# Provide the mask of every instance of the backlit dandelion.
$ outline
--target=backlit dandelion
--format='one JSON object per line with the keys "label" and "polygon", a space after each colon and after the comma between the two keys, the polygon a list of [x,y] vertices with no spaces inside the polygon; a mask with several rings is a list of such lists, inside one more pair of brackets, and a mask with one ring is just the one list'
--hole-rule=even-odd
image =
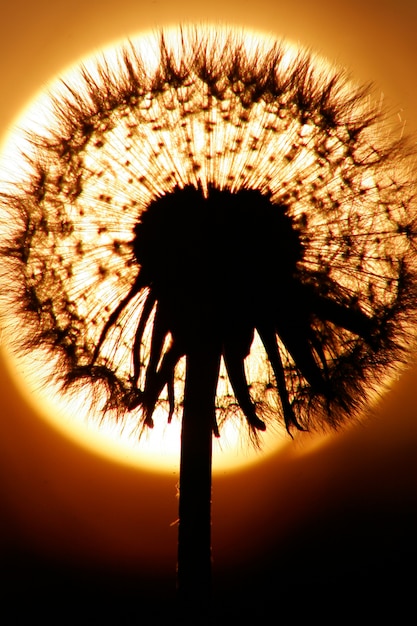
{"label": "backlit dandelion", "polygon": [[[211,439],[229,419],[246,420],[253,440],[272,422],[282,423],[289,432],[338,426],[355,415],[407,357],[416,320],[415,189],[407,141],[387,121],[366,90],[352,84],[345,73],[302,50],[230,29],[182,29],[126,46],[79,70],[75,80],[63,83],[49,98],[48,127],[27,136],[25,173],[3,191],[3,288],[15,314],[15,344],[25,351],[41,351],[54,365],[54,374],[64,390],[89,388],[95,409],[110,417],[136,416],[139,429],[153,426],[156,408],[162,407],[169,422],[175,414],[183,420],[182,457],[190,449],[192,472],[190,488],[186,486],[189,469],[181,472],[181,491],[189,489],[195,502],[198,485],[196,464],[202,463],[208,489]],[[209,496],[206,488],[200,501],[209,518]]]}

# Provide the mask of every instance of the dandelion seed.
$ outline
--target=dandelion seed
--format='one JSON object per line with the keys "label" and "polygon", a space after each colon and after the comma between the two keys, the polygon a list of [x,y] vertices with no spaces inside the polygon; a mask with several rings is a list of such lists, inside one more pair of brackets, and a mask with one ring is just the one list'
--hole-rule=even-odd
{"label": "dandelion seed", "polygon": [[3,235],[2,254],[6,270],[2,281],[13,306],[21,348],[30,351],[40,348],[56,363],[55,372],[64,390],[88,386],[104,414],[119,418],[134,413],[141,427],[152,427],[156,408],[165,407],[167,417],[205,410],[210,434],[221,435],[221,426],[231,418],[245,419],[255,442],[270,422],[282,423],[289,432],[338,426],[356,415],[408,355],[416,319],[416,221],[415,182],[411,173],[412,156],[405,138],[391,129],[366,89],[354,86],[344,73],[302,50],[296,54],[284,43],[266,43],[232,30],[182,29],[174,36],[160,35],[151,63],[134,43],[117,51],[117,70],[105,59],[80,70],[77,84],[65,83],[51,98],[52,110],[49,129],[29,137],[26,174],[2,195],[3,210],[10,216]]}

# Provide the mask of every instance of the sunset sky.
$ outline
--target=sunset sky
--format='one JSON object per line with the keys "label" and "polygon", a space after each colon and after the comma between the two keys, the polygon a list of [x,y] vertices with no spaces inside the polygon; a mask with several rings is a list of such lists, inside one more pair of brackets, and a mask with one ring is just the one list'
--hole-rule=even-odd
{"label": "sunset sky", "polygon": [[[215,475],[213,490],[213,555],[217,598],[257,604],[276,607],[277,622],[280,614],[330,615],[329,596],[353,611],[361,598],[368,601],[367,609],[384,616],[384,607],[411,608],[409,592],[415,579],[417,503],[417,364],[402,375],[363,422],[313,445],[289,442],[280,452],[238,471],[226,470]],[[71,440],[38,414],[21,392],[2,351],[0,365],[0,549],[3,559],[1,584],[13,602],[26,595],[47,623],[89,623],[85,617],[73,622],[71,610],[63,603],[90,597],[90,611],[98,598],[110,615],[116,603],[131,603],[131,615],[141,615],[132,590],[142,588],[142,611],[147,611],[146,601],[168,597],[175,584],[177,496],[178,472],[158,473],[115,461]],[[0,132],[4,137],[26,107],[47,82],[84,57],[109,44],[150,29],[190,22],[226,23],[268,32],[300,43],[349,68],[354,79],[375,83],[388,108],[402,117],[407,132],[417,132],[417,4],[412,0],[327,0],[287,2],[280,0],[215,0],[207,4],[162,0],[137,1],[81,0],[17,0],[2,7],[0,47]],[[62,615],[54,621],[48,589],[62,601]],[[410,561],[414,581],[404,574]],[[30,609],[18,608],[27,619]]]}

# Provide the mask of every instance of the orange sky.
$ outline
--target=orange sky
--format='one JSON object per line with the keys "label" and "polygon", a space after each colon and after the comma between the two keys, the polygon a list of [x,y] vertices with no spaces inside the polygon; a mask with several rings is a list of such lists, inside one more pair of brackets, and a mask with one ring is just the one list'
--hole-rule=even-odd
{"label": "orange sky", "polygon": [[[292,551],[309,572],[311,554],[320,554],[320,543],[328,532],[340,551],[345,533],[348,544],[348,519],[353,526],[353,536],[371,546],[367,564],[378,551],[377,541],[383,541],[388,559],[398,541],[416,554],[410,529],[417,520],[417,367],[409,371],[375,409],[373,416],[366,422],[332,438],[326,444],[304,455],[293,449],[239,473],[221,475],[215,478],[213,494],[213,543],[215,571],[221,581],[226,572],[258,572],[262,559],[283,550],[288,563]],[[416,79],[417,45],[415,35],[417,7],[412,0],[330,1],[286,3],[276,0],[211,2],[206,10],[196,4],[171,1],[39,0],[35,3],[17,0],[2,7],[0,70],[2,93],[0,100],[0,132],[4,132],[20,110],[45,83],[66,65],[112,41],[156,26],[196,20],[229,22],[282,34],[350,67],[356,79],[376,82],[394,110],[400,108],[410,130],[417,130]],[[0,508],[0,547],[8,563],[24,553],[77,568],[99,567],[104,571],[153,573],[168,577],[175,567],[176,547],[176,527],[170,525],[177,516],[176,485],[177,475],[160,476],[113,463],[76,446],[35,415],[19,395],[6,369],[0,362]],[[330,546],[325,544],[327,558],[332,565]]]}

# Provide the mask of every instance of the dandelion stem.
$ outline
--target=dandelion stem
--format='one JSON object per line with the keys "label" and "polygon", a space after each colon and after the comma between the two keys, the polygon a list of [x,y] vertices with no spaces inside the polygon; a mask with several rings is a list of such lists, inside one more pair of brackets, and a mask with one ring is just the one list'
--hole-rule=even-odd
{"label": "dandelion stem", "polygon": [[187,355],[186,381],[182,422],[180,473],[178,557],[177,585],[180,610],[184,617],[194,616],[194,624],[203,623],[209,610],[211,587],[211,496],[212,444],[215,404],[215,397],[220,359],[220,352],[207,345],[204,349],[200,346]]}

